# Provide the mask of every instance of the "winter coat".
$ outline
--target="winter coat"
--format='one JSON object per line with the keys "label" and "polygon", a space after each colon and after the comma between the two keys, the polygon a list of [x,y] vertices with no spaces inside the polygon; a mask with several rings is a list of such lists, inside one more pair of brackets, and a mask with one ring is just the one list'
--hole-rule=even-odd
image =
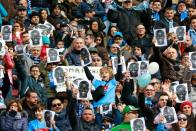
{"label": "winter coat", "polygon": [[58,127],[60,131],[72,131],[72,128],[70,123],[68,114],[66,109],[63,109],[62,112],[58,113],[56,113],[54,119],[56,123],[55,123],[57,127]]}
{"label": "winter coat", "polygon": [[[165,18],[163,18],[159,21],[156,22],[154,26],[155,29],[159,29],[166,28],[166,33],[170,32],[169,31],[169,23],[167,19],[168,18],[163,17]],[[179,26],[178,25],[178,23],[174,21],[173,22],[173,27]]]}
{"label": "winter coat", "polygon": [[172,81],[180,81],[184,80],[184,75],[187,71],[185,67],[181,64],[179,64],[181,63],[177,61],[179,60],[175,60],[167,58],[161,54],[161,53],[158,48],[157,49],[154,45],[153,50],[154,54],[153,55],[151,58],[152,59],[153,57],[153,60],[157,62],[159,65],[161,75],[162,79],[162,80],[169,79]]}
{"label": "winter coat", "polygon": [[1,116],[0,117],[0,130],[3,131],[27,131],[27,122],[28,124],[27,117],[27,113],[25,112],[17,112],[16,115],[12,116],[9,112],[3,112]]}
{"label": "winter coat", "polygon": [[80,53],[80,51],[73,50],[73,51],[68,54],[67,55],[66,57],[68,62],[70,66],[74,65],[77,66],[81,66]]}
{"label": "winter coat", "polygon": [[80,129],[79,127],[80,131],[100,131],[100,129],[98,125],[98,123],[97,125],[94,121],[88,122],[83,121],[85,120],[80,119],[79,121],[79,125]]}

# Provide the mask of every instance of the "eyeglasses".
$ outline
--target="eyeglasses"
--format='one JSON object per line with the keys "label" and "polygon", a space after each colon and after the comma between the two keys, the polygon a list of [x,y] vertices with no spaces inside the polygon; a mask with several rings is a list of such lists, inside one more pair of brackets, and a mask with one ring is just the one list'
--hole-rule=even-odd
{"label": "eyeglasses", "polygon": [[26,9],[20,9],[17,11],[26,11]]}
{"label": "eyeglasses", "polygon": [[52,107],[56,107],[59,106],[57,107],[61,106],[61,103],[56,103],[58,104],[53,104]]}
{"label": "eyeglasses", "polygon": [[192,78],[192,81],[196,81],[196,78]]}
{"label": "eyeglasses", "polygon": [[182,121],[187,121],[187,118],[178,118],[179,121],[184,120]]}

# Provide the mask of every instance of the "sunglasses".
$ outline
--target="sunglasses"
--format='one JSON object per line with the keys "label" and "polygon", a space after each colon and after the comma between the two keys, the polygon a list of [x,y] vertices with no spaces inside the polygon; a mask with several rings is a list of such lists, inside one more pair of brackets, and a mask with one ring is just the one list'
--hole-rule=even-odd
{"label": "sunglasses", "polygon": [[182,121],[187,121],[187,118],[178,118],[179,121],[184,120]]}
{"label": "sunglasses", "polygon": [[56,107],[59,106],[57,107],[61,106],[61,103],[56,103],[58,104],[53,104],[52,107]]}
{"label": "sunglasses", "polygon": [[26,9],[20,9],[17,11],[26,11]]}

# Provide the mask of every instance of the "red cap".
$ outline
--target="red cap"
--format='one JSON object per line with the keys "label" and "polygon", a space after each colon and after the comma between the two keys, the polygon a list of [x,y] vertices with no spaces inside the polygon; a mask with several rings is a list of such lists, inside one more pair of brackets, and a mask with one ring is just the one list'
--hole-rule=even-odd
{"label": "red cap", "polygon": [[186,101],[182,103],[181,102],[180,109],[182,111],[184,106],[189,105],[192,109],[192,102],[188,101]]}

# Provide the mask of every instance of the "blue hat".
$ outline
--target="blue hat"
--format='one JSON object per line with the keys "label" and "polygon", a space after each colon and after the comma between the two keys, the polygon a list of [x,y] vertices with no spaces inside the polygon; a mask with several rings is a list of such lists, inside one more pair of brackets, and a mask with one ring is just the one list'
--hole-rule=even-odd
{"label": "blue hat", "polygon": [[114,38],[115,37],[119,36],[117,37],[123,37],[123,34],[120,32],[115,32],[114,34]]}
{"label": "blue hat", "polygon": [[42,36],[42,41],[44,45],[49,44],[50,44],[50,40],[49,37],[45,36]]}

